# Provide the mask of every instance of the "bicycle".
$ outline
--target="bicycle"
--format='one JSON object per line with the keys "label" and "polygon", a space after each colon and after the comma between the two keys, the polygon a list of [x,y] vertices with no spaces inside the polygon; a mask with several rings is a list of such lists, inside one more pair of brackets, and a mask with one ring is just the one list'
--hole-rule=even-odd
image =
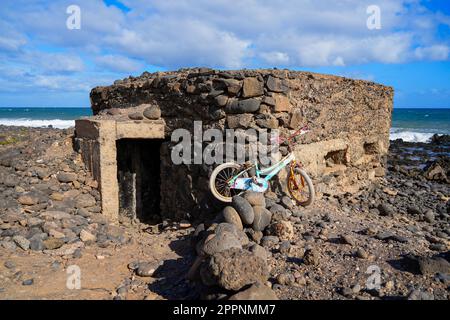
{"label": "bicycle", "polygon": [[[248,164],[241,165],[234,162],[228,162],[220,165],[215,168],[212,173],[209,182],[211,192],[216,199],[223,202],[231,202],[233,196],[242,194],[244,192],[250,190],[257,192],[264,192],[268,190],[270,179],[276,175],[285,167],[289,165],[289,171],[287,184],[290,195],[300,205],[307,206],[313,203],[315,194],[314,187],[311,179],[303,168],[302,164],[295,160],[295,156],[292,150],[291,142],[296,136],[305,134],[310,131],[307,126],[304,126],[285,139],[278,139],[279,143],[287,142],[288,150],[288,154],[279,161],[268,168],[260,169],[256,160],[253,164]],[[249,178],[249,171],[254,169],[254,174]]]}

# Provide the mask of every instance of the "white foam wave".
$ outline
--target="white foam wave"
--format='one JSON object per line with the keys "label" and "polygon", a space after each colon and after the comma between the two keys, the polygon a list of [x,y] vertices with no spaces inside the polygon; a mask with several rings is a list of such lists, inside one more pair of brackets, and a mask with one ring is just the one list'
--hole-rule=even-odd
{"label": "white foam wave", "polygon": [[406,131],[392,130],[391,128],[390,136],[390,140],[392,140],[401,139],[406,142],[420,142],[427,143],[434,134],[435,133],[429,133],[410,131]]}
{"label": "white foam wave", "polygon": [[46,120],[36,120],[23,118],[19,119],[14,119],[0,118],[0,125],[13,126],[37,127],[47,127],[50,125],[55,128],[64,129],[75,126],[75,121],[73,120],[52,119]]}

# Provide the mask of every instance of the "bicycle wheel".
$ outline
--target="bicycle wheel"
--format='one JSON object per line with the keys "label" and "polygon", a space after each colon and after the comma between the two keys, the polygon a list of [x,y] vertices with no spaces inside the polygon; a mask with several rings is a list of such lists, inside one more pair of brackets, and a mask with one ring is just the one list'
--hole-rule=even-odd
{"label": "bicycle wheel", "polygon": [[304,170],[297,165],[295,167],[290,169],[290,173],[288,177],[288,189],[291,195],[299,205],[307,206],[312,204],[314,200],[315,194],[314,186],[311,179]]}
{"label": "bicycle wheel", "polygon": [[[241,168],[239,164],[233,162],[229,162],[220,165],[214,169],[212,173],[209,181],[210,187],[211,192],[216,199],[223,202],[231,202],[233,196],[241,194],[244,191],[230,188],[228,185],[228,181],[238,173]],[[248,173],[244,173],[241,177],[248,177]]]}

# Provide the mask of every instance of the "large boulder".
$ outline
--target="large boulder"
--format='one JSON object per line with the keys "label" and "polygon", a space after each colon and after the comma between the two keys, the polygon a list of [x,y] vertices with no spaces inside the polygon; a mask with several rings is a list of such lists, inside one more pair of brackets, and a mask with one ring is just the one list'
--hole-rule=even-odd
{"label": "large boulder", "polygon": [[235,248],[239,249],[242,248],[241,242],[239,240],[236,235],[230,232],[224,231],[217,234],[210,235],[205,241],[202,252],[207,255],[213,255],[221,252],[231,248]]}
{"label": "large boulder", "polygon": [[214,231],[215,234],[218,235],[222,233],[227,232],[232,234],[238,239],[242,246],[248,245],[249,241],[249,240],[246,234],[243,230],[238,229],[234,224],[228,223],[224,222],[226,223],[221,223],[217,225],[216,229]]}
{"label": "large boulder", "polygon": [[236,226],[238,230],[243,230],[243,227],[241,219],[238,213],[233,207],[229,206],[226,206],[222,211],[222,216],[224,221],[228,223],[230,223]]}
{"label": "large boulder", "polygon": [[262,206],[255,206],[254,208],[253,206],[254,216],[254,220],[252,226],[252,228],[256,231],[262,231],[270,224],[272,216],[271,212],[269,210]]}
{"label": "large boulder", "polygon": [[253,244],[253,245],[249,247],[249,251],[253,253],[254,255],[258,256],[265,261],[267,261],[269,255],[266,249],[263,247],[257,244]]}
{"label": "large boulder", "polygon": [[238,196],[234,196],[232,199],[232,205],[233,207],[237,212],[241,218],[242,222],[247,225],[251,225],[253,223],[254,219],[254,212],[252,207],[248,201],[242,197]]}
{"label": "large boulder", "polygon": [[228,290],[238,291],[247,285],[259,282],[265,283],[268,279],[269,273],[267,265],[265,261],[247,250],[233,248],[215,254],[206,259],[201,266],[201,275],[202,281],[205,285],[210,286],[216,285]]}
{"label": "large boulder", "polygon": [[251,191],[247,191],[243,196],[252,206],[260,206],[265,207],[266,205],[266,203],[265,198],[263,193]]}

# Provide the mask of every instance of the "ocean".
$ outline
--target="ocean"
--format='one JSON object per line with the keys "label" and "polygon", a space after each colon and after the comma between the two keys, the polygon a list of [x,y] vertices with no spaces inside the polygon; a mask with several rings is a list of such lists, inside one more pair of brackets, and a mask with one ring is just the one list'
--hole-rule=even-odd
{"label": "ocean", "polygon": [[[401,138],[405,141],[418,142],[427,142],[433,134],[450,134],[450,109],[416,108],[394,108],[390,139],[393,140]],[[82,116],[87,116],[92,115],[90,108],[0,108],[0,125],[41,127],[51,125],[56,128],[66,128],[74,126],[74,120]]]}
{"label": "ocean", "polygon": [[17,126],[42,127],[52,125],[53,127],[63,129],[71,127],[75,125],[75,121],[74,120],[83,116],[89,116],[93,114],[90,108],[63,108],[0,108],[0,125]]}
{"label": "ocean", "polygon": [[414,142],[426,142],[435,134],[450,134],[450,108],[394,108],[393,113],[392,125],[390,139],[393,140],[400,138],[405,141]]}

